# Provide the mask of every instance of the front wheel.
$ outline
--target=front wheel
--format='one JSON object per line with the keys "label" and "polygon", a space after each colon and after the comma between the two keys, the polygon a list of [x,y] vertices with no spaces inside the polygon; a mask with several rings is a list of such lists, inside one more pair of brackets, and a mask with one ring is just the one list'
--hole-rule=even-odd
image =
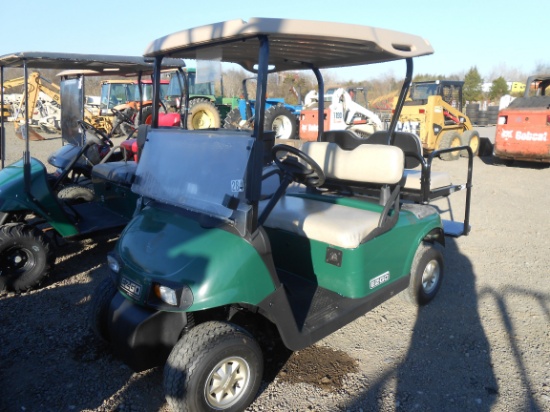
{"label": "front wheel", "polygon": [[261,350],[255,339],[245,330],[231,323],[210,321],[195,326],[181,338],[171,351],[164,370],[164,384],[167,401],[174,411],[181,412],[224,411],[240,411],[245,409],[254,399],[259,388],[263,372],[263,358]]}
{"label": "front wheel", "polygon": [[49,239],[42,232],[37,229],[22,223],[9,223],[0,227],[0,290],[6,289],[18,292],[22,292],[28,290],[37,285],[47,276],[55,260],[54,248]]}
{"label": "front wheel", "polygon": [[79,185],[72,184],[74,185],[68,185],[62,188],[57,194],[58,198],[62,200],[71,205],[76,205],[78,204],[91,202],[94,198],[94,192],[91,188]]}
{"label": "front wheel", "polygon": [[265,115],[265,129],[275,131],[275,138],[280,139],[292,139],[296,137],[297,129],[297,120],[295,115],[288,109],[281,104],[278,104],[267,109]]}
{"label": "front wheel", "polygon": [[409,302],[416,305],[424,305],[430,302],[435,296],[440,288],[443,277],[444,269],[442,254],[434,246],[429,244],[421,243],[416,251],[411,268],[411,276],[409,286],[402,294],[403,298]]}
{"label": "front wheel", "polygon": [[116,286],[111,278],[105,278],[97,287],[94,291],[91,298],[91,303],[89,325],[95,336],[104,342],[109,342],[109,335],[107,326],[109,305],[117,292]]}

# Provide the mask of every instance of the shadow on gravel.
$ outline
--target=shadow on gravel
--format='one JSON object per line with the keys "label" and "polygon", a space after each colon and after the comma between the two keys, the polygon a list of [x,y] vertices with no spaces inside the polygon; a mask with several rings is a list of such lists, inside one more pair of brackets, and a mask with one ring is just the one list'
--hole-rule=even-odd
{"label": "shadow on gravel", "polygon": [[[416,322],[405,359],[393,369],[380,376],[366,389],[364,393],[345,406],[342,410],[387,411],[388,399],[395,398],[395,411],[489,411],[499,394],[499,388],[494,374],[491,360],[489,343],[483,329],[477,309],[477,297],[475,287],[475,275],[470,261],[459,251],[454,239],[446,237],[446,245],[444,253],[446,273],[442,286],[437,297],[429,305],[419,308]],[[408,335],[404,333],[401,339],[408,339]]]}
{"label": "shadow on gravel", "polygon": [[162,367],[136,374],[117,359],[113,357],[107,347],[95,338],[89,328],[90,297],[93,290],[108,274],[104,255],[115,245],[106,238],[88,244],[91,248],[86,252],[72,256],[73,252],[80,250],[78,243],[67,244],[59,253],[61,262],[56,266],[54,274],[38,289],[20,295],[6,294],[0,296],[0,411],[26,411],[54,412],[61,411],[119,411],[144,412],[161,410],[165,402],[162,390]]}
{"label": "shadow on gravel", "polygon": [[550,163],[535,162],[531,162],[515,160],[508,160],[502,159],[492,156],[480,156],[480,158],[486,165],[490,165],[500,167],[512,167],[517,168],[524,169],[545,170],[550,168]]}

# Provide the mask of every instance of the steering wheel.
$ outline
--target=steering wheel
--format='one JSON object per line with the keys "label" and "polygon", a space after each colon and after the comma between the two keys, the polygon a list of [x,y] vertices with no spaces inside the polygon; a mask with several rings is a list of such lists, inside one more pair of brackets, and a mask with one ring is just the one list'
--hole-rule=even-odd
{"label": "steering wheel", "polygon": [[295,147],[283,144],[278,144],[273,147],[271,152],[277,165],[285,174],[289,174],[295,182],[304,184],[309,187],[318,187],[324,184],[326,177],[321,167],[308,155]]}
{"label": "steering wheel", "polygon": [[128,115],[117,109],[113,108],[111,108],[111,110],[116,117],[123,121],[133,125],[134,123],[134,122]]}
{"label": "steering wheel", "polygon": [[94,126],[87,122],[82,120],[78,120],[77,123],[86,131],[91,131],[100,137],[102,141],[103,142],[107,144],[111,147],[115,146],[114,145],[110,138],[101,131],[95,128]]}

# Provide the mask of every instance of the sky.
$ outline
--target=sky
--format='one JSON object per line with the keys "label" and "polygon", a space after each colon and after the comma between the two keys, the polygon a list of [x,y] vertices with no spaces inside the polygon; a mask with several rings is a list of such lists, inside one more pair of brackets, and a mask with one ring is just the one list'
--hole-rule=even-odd
{"label": "sky", "polygon": [[[301,1],[297,0],[224,1],[214,0],[193,2],[186,0],[123,1],[119,0],[95,0],[87,2],[71,0],[5,0],[0,10],[0,27],[3,34],[0,43],[0,55],[24,51],[37,51],[125,55],[142,55],[147,45],[155,39],[177,31],[202,25],[239,18],[247,20],[251,17],[265,17],[331,21],[373,26],[415,34],[426,38],[435,50],[433,55],[414,59],[414,73],[451,75],[466,72],[475,66],[484,80],[499,72],[505,73],[515,70],[528,74],[533,73],[538,65],[550,66],[550,56],[547,43],[550,36],[550,23],[548,19],[548,0],[524,0],[520,2],[509,0],[463,0],[458,2],[394,0]],[[373,65],[369,70],[347,69],[335,75],[342,80],[368,80],[391,74],[401,78],[405,71],[404,61],[390,64]]]}

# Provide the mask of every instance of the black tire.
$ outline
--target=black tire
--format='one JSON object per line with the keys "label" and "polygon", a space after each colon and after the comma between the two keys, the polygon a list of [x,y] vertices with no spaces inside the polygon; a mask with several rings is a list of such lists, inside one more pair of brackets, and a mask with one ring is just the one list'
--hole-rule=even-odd
{"label": "black tire", "polygon": [[[260,385],[263,372],[263,357],[260,347],[254,338],[245,330],[233,324],[216,321],[210,321],[195,326],[181,338],[171,351],[164,370],[164,385],[167,402],[175,412],[232,411],[242,411],[254,400]],[[233,371],[230,375],[221,376],[229,368]],[[214,395],[214,389],[219,389],[217,399]]]}
{"label": "black tire", "polygon": [[20,223],[9,223],[0,227],[0,291],[5,289],[17,292],[23,292],[37,286],[49,273],[55,262],[55,254],[53,245],[48,237],[36,228]]}
{"label": "black tire", "polygon": [[136,129],[140,124],[151,124],[151,120],[150,118],[148,123],[148,118],[152,116],[152,107],[153,106],[149,105],[144,107],[141,110],[141,123],[140,120],[139,111],[136,111],[134,119],[134,125]]}
{"label": "black tire", "polygon": [[197,98],[190,101],[189,106],[189,113],[187,121],[187,126],[189,130],[216,128],[220,128],[221,124],[220,113],[214,104],[206,98]]}
{"label": "black tire", "polygon": [[421,243],[416,251],[411,268],[411,276],[409,286],[401,295],[405,300],[417,306],[424,305],[430,302],[435,296],[440,288],[443,279],[444,269],[442,253],[431,244]]}
{"label": "black tire", "polygon": [[227,115],[224,120],[224,128],[227,129],[239,129],[240,127],[240,123],[242,120],[240,109],[237,107],[238,108],[233,108]]}
{"label": "black tire", "polygon": [[[480,148],[480,137],[478,132],[474,130],[467,130],[462,134],[461,139],[461,145],[465,146],[469,146],[472,150],[473,156],[478,156]],[[460,156],[467,157],[468,155],[467,151],[461,151]]]}
{"label": "black tire", "polygon": [[265,115],[264,129],[275,131],[275,138],[280,139],[293,139],[296,137],[298,129],[296,116],[288,109],[280,103],[267,109]]}
{"label": "black tire", "polygon": [[62,200],[68,204],[73,205],[90,202],[94,199],[94,192],[91,188],[79,185],[69,185],[62,188],[57,194],[58,198]]}
{"label": "black tire", "polygon": [[[438,149],[445,149],[453,147],[457,147],[461,145],[461,137],[458,131],[451,130],[453,131],[449,131],[443,132],[439,145]],[[453,152],[445,153],[440,156],[441,159],[446,161],[457,160],[460,156],[459,150]]]}
{"label": "black tire", "polygon": [[109,305],[117,292],[116,286],[111,278],[105,278],[96,288],[93,293],[91,298],[91,302],[89,322],[90,329],[93,331],[94,335],[104,342],[109,342],[108,325],[107,326]]}

